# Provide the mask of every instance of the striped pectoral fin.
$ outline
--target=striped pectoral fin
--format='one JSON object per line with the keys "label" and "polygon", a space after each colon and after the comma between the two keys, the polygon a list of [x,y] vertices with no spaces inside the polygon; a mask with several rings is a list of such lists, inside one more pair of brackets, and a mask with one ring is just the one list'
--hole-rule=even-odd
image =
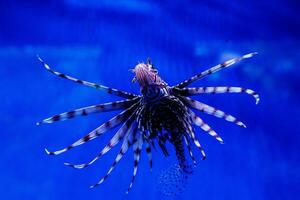
{"label": "striped pectoral fin", "polygon": [[67,147],[60,150],[51,152],[46,149],[47,154],[52,155],[57,155],[67,151],[75,147],[83,144],[103,134],[107,131],[125,121],[126,121],[127,117],[133,112],[132,110],[138,105],[136,104],[134,105],[122,112],[103,124],[99,127],[80,139],[68,146]]}
{"label": "striped pectoral fin", "polygon": [[223,139],[207,124],[199,117],[193,112],[191,110],[190,113],[192,120],[193,121],[195,125],[199,126],[199,127],[217,140],[222,144],[224,143]]}
{"label": "striped pectoral fin", "polygon": [[143,141],[142,136],[138,134],[139,135],[136,141],[137,142],[134,142],[133,146],[134,156],[134,160],[133,175],[131,181],[127,190],[126,193],[129,193],[130,189],[131,189],[134,182],[135,178],[137,174],[138,166],[140,158],[142,147]]}
{"label": "striped pectoral fin", "polygon": [[206,159],[206,155],[203,148],[202,147],[199,141],[196,137],[194,131],[191,131],[189,134],[197,148],[199,149],[202,155],[202,160],[205,160]]}
{"label": "striped pectoral fin", "polygon": [[146,145],[145,149],[148,157],[150,169],[151,173],[152,171],[153,162],[152,159],[152,151],[151,146],[147,140],[145,144],[146,144]]}
{"label": "striped pectoral fin", "polygon": [[193,108],[210,115],[212,115],[216,117],[221,118],[225,120],[236,124],[245,128],[246,128],[246,125],[236,118],[235,117],[220,110],[208,105],[195,100],[191,99],[187,97],[183,97],[182,99],[187,103],[190,108]]}
{"label": "striped pectoral fin", "polygon": [[251,53],[244,55],[240,57],[234,58],[232,59],[217,65],[196,75],[180,83],[173,87],[182,88],[183,88],[187,86],[193,82],[203,78],[208,75],[212,74],[220,70],[228,67],[244,59],[250,58],[257,54],[257,52],[252,52],[254,53]]}
{"label": "striped pectoral fin", "polygon": [[[123,156],[127,151],[128,149],[131,145],[128,138],[131,133],[129,132],[127,132],[120,150],[111,166],[109,170],[106,174],[107,175],[103,176],[101,180],[95,184],[89,187],[92,188],[93,188],[103,183],[109,176],[115,167],[119,162]],[[133,131],[136,131],[136,127],[135,130]]]}
{"label": "striped pectoral fin", "polygon": [[100,158],[109,151],[122,140],[128,131],[130,132],[135,124],[136,123],[132,124],[132,120],[130,119],[128,119],[118,131],[110,140],[109,142],[94,159],[93,158],[90,162],[81,164],[77,164],[63,163],[67,166],[73,167],[74,168],[81,169],[89,166],[99,159]]}
{"label": "striped pectoral fin", "polygon": [[138,101],[139,99],[139,97],[136,98],[128,100],[119,101],[107,103],[95,105],[87,107],[81,108],[63,113],[59,114],[43,120],[42,121],[37,123],[37,125],[39,125],[43,123],[51,123],[59,121],[63,121],[69,119],[71,119],[77,116],[86,116],[93,113],[104,112],[109,111],[118,110],[122,109],[127,108]]}
{"label": "striped pectoral fin", "polygon": [[256,104],[258,104],[260,99],[258,94],[254,91],[250,89],[246,89],[241,87],[234,87],[224,86],[221,86],[217,87],[203,87],[189,88],[185,88],[174,90],[181,95],[186,96],[188,96],[200,94],[206,94],[225,93],[245,93],[250,95],[254,97],[256,101]]}
{"label": "striped pectoral fin", "polygon": [[[60,150],[54,151],[49,151],[49,150],[45,148],[46,153],[49,155],[58,155],[65,152],[70,150],[77,146],[81,145],[91,140],[92,140],[101,135],[105,132],[112,128],[109,124],[108,126],[109,123],[106,122],[107,125],[103,125],[94,130],[85,136],[81,138],[75,142],[68,146]],[[107,126],[105,129],[104,126]]]}
{"label": "striped pectoral fin", "polygon": [[165,141],[161,139],[158,139],[158,144],[160,148],[164,155],[165,157],[166,155],[166,157],[170,155],[166,147]]}
{"label": "striped pectoral fin", "polygon": [[196,160],[193,154],[191,146],[190,141],[188,137],[184,137],[185,142],[187,146],[189,153],[190,156],[193,162],[194,166],[196,166]]}
{"label": "striped pectoral fin", "polygon": [[62,73],[55,71],[50,68],[48,64],[46,64],[38,55],[37,57],[38,59],[43,65],[46,69],[46,70],[55,75],[60,77],[77,83],[83,85],[103,90],[111,94],[125,98],[127,98],[131,99],[137,97],[137,95],[133,94],[123,91],[112,88],[94,83],[78,79]]}

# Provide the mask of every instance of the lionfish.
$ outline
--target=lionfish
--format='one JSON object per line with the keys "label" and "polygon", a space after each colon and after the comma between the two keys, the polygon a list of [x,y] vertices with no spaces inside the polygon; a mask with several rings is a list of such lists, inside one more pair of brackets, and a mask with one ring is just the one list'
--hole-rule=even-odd
{"label": "lionfish", "polygon": [[192,83],[218,71],[257,54],[258,53],[254,52],[226,61],[200,73],[174,86],[169,86],[158,74],[157,70],[149,59],[144,63],[139,63],[131,70],[134,74],[133,82],[138,82],[141,94],[138,95],[90,82],[78,79],[53,70],[38,56],[39,60],[48,71],[55,75],[68,80],[87,86],[106,91],[108,93],[124,98],[125,100],[118,101],[94,105],[62,113],[43,120],[36,124],[51,123],[65,120],[80,116],[84,116],[95,113],[117,110],[124,110],[97,128],[67,147],[57,151],[52,151],[44,150],[50,155],[58,155],[94,139],[102,135],[114,127],[121,125],[121,126],[108,143],[90,162],[82,164],[77,164],[63,163],[66,165],[74,168],[81,169],[91,165],[109,151],[120,142],[123,141],[120,150],[106,175],[98,182],[90,187],[92,188],[100,184],[105,181],[126,152],[132,146],[133,150],[134,162],[133,175],[129,186],[127,192],[131,189],[136,176],[141,152],[144,144],[151,170],[152,170],[152,149],[157,144],[160,148],[165,156],[169,155],[168,151],[166,147],[166,142],[171,143],[174,147],[179,166],[182,171],[189,173],[190,166],[184,153],[186,147],[194,164],[197,164],[191,149],[192,142],[199,149],[202,155],[202,159],[206,158],[205,152],[196,136],[193,125],[198,126],[221,143],[223,143],[222,138],[192,110],[195,110],[203,112],[236,124],[243,127],[246,127],[243,123],[233,116],[213,107],[190,98],[190,96],[201,94],[230,93],[245,93],[251,95],[256,99],[256,105],[259,101],[259,96],[254,90],[237,87],[186,87]]}

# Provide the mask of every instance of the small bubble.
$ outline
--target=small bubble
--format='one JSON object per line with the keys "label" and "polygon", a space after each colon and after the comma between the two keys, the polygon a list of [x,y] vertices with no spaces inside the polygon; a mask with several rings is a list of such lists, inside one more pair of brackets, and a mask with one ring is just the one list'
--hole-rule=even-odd
{"label": "small bubble", "polygon": [[175,164],[161,172],[158,178],[158,181],[157,188],[160,193],[167,196],[175,196],[180,194],[183,193],[187,185],[187,179],[189,174],[191,174],[192,173],[188,173],[184,170],[177,164]]}

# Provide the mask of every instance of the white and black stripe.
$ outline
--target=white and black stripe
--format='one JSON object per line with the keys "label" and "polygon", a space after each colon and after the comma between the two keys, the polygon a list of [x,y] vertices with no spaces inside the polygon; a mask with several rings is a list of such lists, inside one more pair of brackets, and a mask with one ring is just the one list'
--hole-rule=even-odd
{"label": "white and black stripe", "polygon": [[216,87],[199,87],[189,88],[175,89],[175,92],[179,93],[181,95],[185,96],[189,96],[199,94],[206,94],[225,93],[245,93],[251,95],[255,98],[256,102],[256,104],[258,104],[260,99],[258,94],[254,91],[250,89],[246,89],[241,87],[235,87],[223,86],[220,86]]}
{"label": "white and black stripe", "polygon": [[152,151],[150,141],[148,139],[143,141],[145,141],[146,148],[145,146],[145,148],[149,163],[150,171],[151,173],[152,171],[153,162],[152,159]]}
{"label": "white and black stripe", "polygon": [[202,155],[202,160],[205,160],[206,159],[206,155],[203,148],[202,147],[199,141],[196,137],[195,135],[194,128],[190,125],[192,124],[188,124],[187,132],[189,137],[191,138],[196,146],[200,151]]}
{"label": "white and black stripe", "polygon": [[[93,188],[99,185],[105,181],[108,177],[115,167],[119,162],[123,156],[127,151],[131,145],[130,141],[129,140],[129,136],[132,134],[131,131],[127,131],[126,136],[124,138],[121,148],[114,161],[109,170],[103,178],[97,183],[89,187],[92,188]],[[138,131],[136,125],[133,131],[134,132]]]}
{"label": "white and black stripe", "polygon": [[216,117],[224,119],[227,121],[232,122],[236,124],[245,128],[246,128],[245,124],[243,123],[239,120],[231,115],[228,114],[220,110],[203,103],[200,102],[189,98],[187,97],[181,97],[186,104],[191,108],[193,108],[205,113],[212,115]]}
{"label": "white and black stripe", "polygon": [[219,142],[223,144],[224,143],[221,137],[207,124],[199,117],[194,113],[195,112],[190,111],[191,118],[195,125],[199,126],[199,127],[210,135],[217,139]]}
{"label": "white and black stripe", "polygon": [[257,55],[257,52],[252,52],[254,53],[250,53],[237,58],[232,59],[217,65],[194,76],[189,79],[182,82],[174,86],[175,87],[179,88],[183,88],[187,86],[193,82],[198,80],[206,76],[216,72],[224,68],[226,68],[242,60],[247,58],[251,58],[252,56]]}
{"label": "white and black stripe", "polygon": [[117,132],[110,140],[109,142],[94,159],[87,163],[79,164],[76,165],[68,163],[63,163],[67,166],[73,167],[74,168],[81,169],[86,167],[92,164],[100,158],[109,151],[117,144],[123,139],[127,132],[131,132],[136,127],[136,123],[134,120],[135,116],[136,116],[134,112],[129,118],[122,126]]}
{"label": "white and black stripe", "polygon": [[93,113],[103,112],[110,111],[118,110],[127,108],[139,100],[140,97],[135,97],[137,98],[127,100],[112,102],[90,106],[82,108],[77,109],[59,114],[53,116],[49,118],[45,119],[40,122],[37,123],[37,125],[39,125],[43,123],[51,123],[59,121],[62,121],[73,118],[77,116],[86,116]]}
{"label": "white and black stripe", "polygon": [[109,93],[109,94],[113,94],[121,97],[131,99],[137,97],[137,95],[123,91],[112,88],[102,85],[86,81],[78,79],[62,73],[55,71],[50,68],[48,64],[46,64],[38,55],[37,57],[38,59],[48,71],[55,75],[68,80],[73,81],[82,85],[83,85],[103,90]]}
{"label": "white and black stripe", "polygon": [[192,139],[193,141],[196,146],[200,151],[202,155],[202,160],[205,160],[206,159],[206,155],[204,150],[201,145],[199,141],[196,137],[194,131],[190,131],[189,134],[189,135]]}
{"label": "white and black stripe", "polygon": [[143,143],[143,139],[141,134],[139,133],[141,132],[137,133],[137,137],[136,142],[135,141],[133,145],[134,157],[134,162],[133,175],[130,183],[126,193],[128,193],[132,187],[134,181],[137,173],[138,167],[139,162],[142,148]]}
{"label": "white and black stripe", "polygon": [[184,137],[185,143],[188,149],[189,153],[190,156],[193,162],[194,166],[196,166],[196,160],[193,154],[191,146],[189,139],[190,138]]}
{"label": "white and black stripe", "polygon": [[140,103],[136,103],[129,108],[104,123],[99,127],[80,139],[75,142],[67,147],[63,149],[57,151],[51,152],[46,149],[45,150],[47,154],[52,155],[57,155],[65,152],[75,147],[83,144],[101,135],[112,128],[120,124],[126,120],[137,106]]}

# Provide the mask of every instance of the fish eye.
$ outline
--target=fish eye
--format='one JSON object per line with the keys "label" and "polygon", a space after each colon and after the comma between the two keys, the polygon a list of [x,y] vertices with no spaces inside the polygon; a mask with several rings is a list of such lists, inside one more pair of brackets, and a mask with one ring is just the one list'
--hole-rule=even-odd
{"label": "fish eye", "polygon": [[156,74],[158,73],[158,70],[154,67],[155,66],[151,64],[150,66],[149,64],[149,67],[151,71],[152,72]]}
{"label": "fish eye", "polygon": [[156,74],[158,73],[157,69],[152,68],[151,71]]}

